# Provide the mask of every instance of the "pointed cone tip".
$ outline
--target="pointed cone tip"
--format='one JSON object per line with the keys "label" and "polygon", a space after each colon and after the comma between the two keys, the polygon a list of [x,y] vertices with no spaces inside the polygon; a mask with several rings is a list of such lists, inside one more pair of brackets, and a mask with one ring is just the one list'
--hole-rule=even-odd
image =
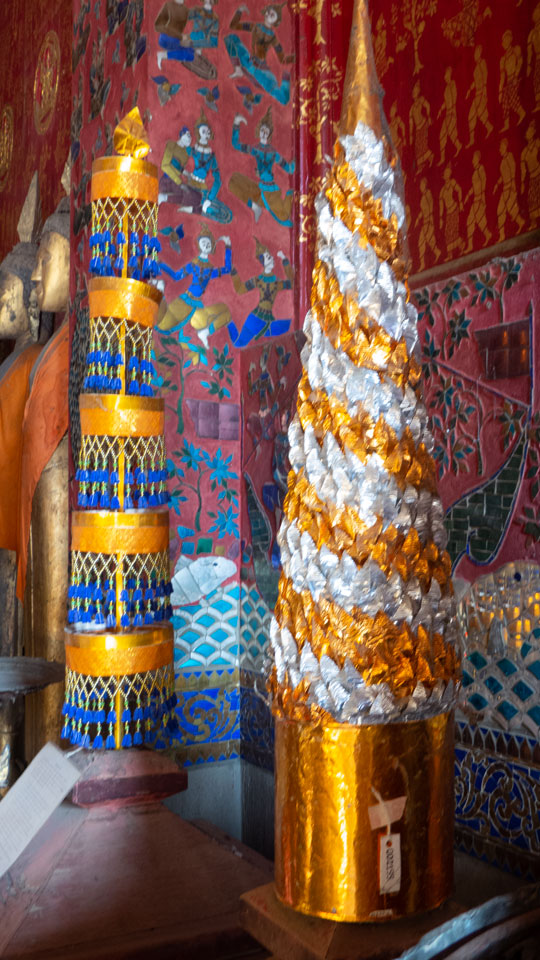
{"label": "pointed cone tip", "polygon": [[113,137],[114,148],[118,154],[139,158],[143,158],[149,153],[150,149],[147,133],[142,122],[140,112],[138,107],[134,107],[119,123],[115,129]]}
{"label": "pointed cone tip", "polygon": [[381,91],[377,76],[372,45],[371,30],[367,0],[355,0],[346,73],[343,91],[342,106],[339,130],[340,136],[353,135],[359,121],[370,127],[378,137],[382,137],[382,118]]}

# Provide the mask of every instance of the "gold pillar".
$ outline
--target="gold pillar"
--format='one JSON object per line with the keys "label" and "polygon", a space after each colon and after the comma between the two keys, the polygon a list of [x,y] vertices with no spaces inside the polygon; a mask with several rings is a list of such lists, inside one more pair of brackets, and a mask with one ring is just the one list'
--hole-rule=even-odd
{"label": "gold pillar", "polygon": [[277,895],[286,905],[307,914],[340,921],[385,921],[438,907],[451,893],[453,874],[453,759],[454,713],[444,713],[427,720],[354,726],[346,724],[312,725],[284,719],[276,719],[276,824],[275,881]]}
{"label": "gold pillar", "polygon": [[[67,604],[68,570],[68,439],[66,434],[61,441],[43,471],[36,487],[33,499],[24,610],[24,622],[25,654],[65,663],[64,634]],[[25,751],[28,762],[48,740],[59,744],[62,721],[61,713],[64,697],[64,684],[55,684],[43,690],[25,697]]]}

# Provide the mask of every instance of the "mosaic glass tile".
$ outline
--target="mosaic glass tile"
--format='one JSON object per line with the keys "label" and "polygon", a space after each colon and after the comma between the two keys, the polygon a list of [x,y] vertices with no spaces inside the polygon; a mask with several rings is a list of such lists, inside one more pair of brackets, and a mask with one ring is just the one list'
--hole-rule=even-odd
{"label": "mosaic glass tile", "polygon": [[[273,761],[273,725],[269,710],[254,691],[255,679],[259,678],[264,660],[272,614],[254,582],[224,584],[192,604],[174,608],[176,686],[179,699],[177,714],[179,725],[179,740],[176,744],[177,750],[192,763],[213,762],[221,758],[212,751],[198,752],[194,760],[186,751],[200,745],[241,739],[247,743],[242,756],[264,767],[271,768]],[[238,667],[250,672],[247,693],[241,693]]]}
{"label": "mosaic glass tile", "polygon": [[[499,734],[495,731],[458,722],[456,726],[455,772],[456,804],[455,833],[458,848],[488,861],[501,868],[529,879],[540,878],[540,766],[514,759],[510,754],[532,757],[538,746],[533,738],[509,734]],[[499,747],[505,754],[465,745],[464,740],[474,734],[485,741],[488,748]]]}
{"label": "mosaic glass tile", "polygon": [[458,615],[464,639],[463,683],[460,707],[462,715],[469,717],[477,723],[487,724],[506,731],[518,731],[530,733],[540,742],[540,711],[537,706],[540,702],[540,566],[523,561],[504,565],[496,573],[483,576],[468,588],[458,604]]}
{"label": "mosaic glass tile", "polygon": [[486,754],[483,750],[465,747],[458,744],[455,751],[456,761],[456,824],[480,835],[517,848],[535,856],[540,855],[540,769]]}
{"label": "mosaic glass tile", "polygon": [[179,689],[177,693],[178,703],[175,711],[179,727],[178,744],[179,748],[194,744],[215,743],[231,740],[240,739],[240,692],[238,687],[229,688],[221,685],[215,686],[207,686],[203,689]]}
{"label": "mosaic glass tile", "polygon": [[238,621],[240,594],[240,586],[234,582],[219,587],[210,594],[201,598],[197,603],[174,608],[173,624],[175,631],[175,669],[195,666],[210,667],[218,664],[238,666]]}
{"label": "mosaic glass tile", "polygon": [[241,649],[240,658],[242,667],[249,670],[261,671],[263,664],[268,641],[272,612],[266,604],[254,582],[247,582],[242,584],[241,591]]}
{"label": "mosaic glass tile", "polygon": [[241,699],[240,724],[241,734],[241,756],[248,761],[269,770],[273,770],[274,736],[274,724],[268,703],[258,690],[260,683],[260,678],[258,674],[242,670],[240,695]]}

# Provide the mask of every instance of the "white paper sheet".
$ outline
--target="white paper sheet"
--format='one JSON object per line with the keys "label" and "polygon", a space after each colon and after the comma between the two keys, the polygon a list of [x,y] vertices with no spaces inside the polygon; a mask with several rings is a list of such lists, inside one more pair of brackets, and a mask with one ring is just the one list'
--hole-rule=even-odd
{"label": "white paper sheet", "polygon": [[0,878],[10,868],[48,819],[80,777],[82,772],[52,743],[47,743],[36,756],[21,776],[10,789],[0,803]]}

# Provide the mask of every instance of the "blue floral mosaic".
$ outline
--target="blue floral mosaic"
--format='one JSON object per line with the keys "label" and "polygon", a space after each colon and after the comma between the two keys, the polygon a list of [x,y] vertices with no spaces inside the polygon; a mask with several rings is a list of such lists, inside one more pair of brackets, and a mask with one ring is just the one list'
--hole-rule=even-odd
{"label": "blue floral mosaic", "polygon": [[465,852],[475,855],[501,868],[529,879],[540,878],[540,750],[534,738],[504,732],[485,727],[476,727],[461,721],[456,726],[455,772],[456,808],[455,825],[457,846]]}

